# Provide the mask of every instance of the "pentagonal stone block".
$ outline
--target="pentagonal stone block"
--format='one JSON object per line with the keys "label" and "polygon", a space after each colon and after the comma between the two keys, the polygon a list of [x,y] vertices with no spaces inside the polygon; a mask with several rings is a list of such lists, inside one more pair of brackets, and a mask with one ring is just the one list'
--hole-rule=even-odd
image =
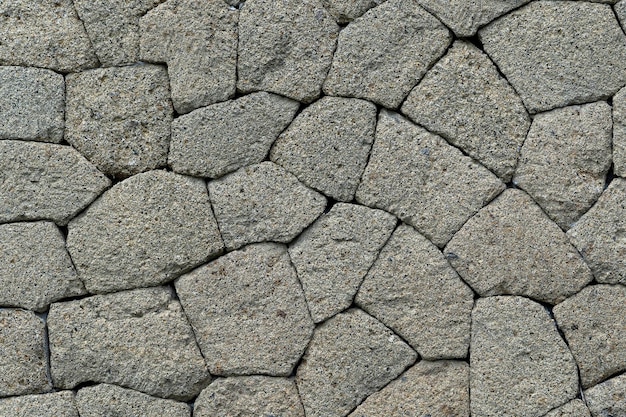
{"label": "pentagonal stone block", "polygon": [[75,404],[74,395],[73,391],[61,391],[53,393],[34,395],[27,395],[8,398],[0,399],[0,415],[15,417],[79,417],[78,411]]}

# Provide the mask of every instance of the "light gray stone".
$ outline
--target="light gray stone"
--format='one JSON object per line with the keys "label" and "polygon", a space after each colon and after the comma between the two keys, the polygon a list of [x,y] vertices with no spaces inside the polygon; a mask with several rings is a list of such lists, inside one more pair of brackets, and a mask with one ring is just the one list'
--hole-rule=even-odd
{"label": "light gray stone", "polygon": [[215,104],[176,118],[172,124],[172,137],[169,153],[169,164],[175,172],[197,176],[216,178],[245,166],[258,163],[264,160],[277,137],[290,123],[299,107],[298,103],[280,96],[264,92],[260,92],[247,95],[232,101]]}
{"label": "light gray stone", "polygon": [[566,344],[561,338],[553,321],[543,306],[526,298],[510,296],[506,297],[499,296],[478,299],[472,314],[472,338],[470,348],[470,376],[471,414],[476,417],[504,415],[526,417],[542,416],[553,409],[574,398],[578,392],[578,375],[575,361]]}
{"label": "light gray stone", "polygon": [[53,144],[5,140],[0,140],[0,223],[27,220],[49,219],[60,225],[64,225],[87,206],[111,184],[110,180],[75,150],[71,147]]}
{"label": "light gray stone", "polygon": [[[613,123],[613,132],[612,141],[614,172],[617,176],[626,177],[626,88],[622,88],[613,98],[613,111],[612,115]],[[626,0],[624,2],[624,12],[626,17]],[[626,24],[626,19],[624,21]]]}
{"label": "light gray stone", "polygon": [[86,381],[114,384],[130,388],[155,396],[180,400],[189,400],[194,397],[208,384],[210,377],[195,340],[194,335],[179,302],[175,298],[170,287],[153,287],[103,295],[98,295],[78,300],[52,304],[48,316],[48,328],[50,344],[50,368],[55,387],[69,390]]}
{"label": "light gray stone", "polygon": [[575,399],[561,406],[546,414],[544,417],[591,417],[589,410],[583,401],[579,399]]}
{"label": "light gray stone", "polygon": [[593,417],[626,417],[626,373],[614,378],[608,380],[589,389],[584,392],[587,403]]}
{"label": "light gray stone", "polygon": [[217,180],[208,183],[209,194],[224,242],[228,249],[235,249],[250,243],[268,241],[289,242],[299,234],[322,213],[326,205],[324,196],[310,189],[299,182],[297,178],[272,162],[265,162],[246,167]]}
{"label": "light gray stone", "polygon": [[361,100],[325,96],[302,111],[276,141],[270,153],[271,160],[285,168],[305,184],[339,201],[349,201],[353,199],[368,158],[374,138],[376,123],[376,107],[371,103]]}
{"label": "light gray stone", "polygon": [[340,24],[348,23],[364,14],[369,9],[382,3],[387,0],[322,0],[323,5],[335,19]]}
{"label": "light gray stone", "polygon": [[524,142],[531,121],[520,98],[506,80],[500,76],[496,67],[484,53],[467,42],[457,41],[443,58],[431,69],[411,92],[402,107],[402,112],[418,124],[432,132],[437,133],[494,172],[505,182],[509,182],[516,167],[520,148]]}
{"label": "light gray stone", "polygon": [[519,94],[530,112],[534,113],[568,105],[594,101],[609,97],[626,84],[626,37],[620,27],[610,5],[578,1],[535,1],[497,20],[479,31],[479,37],[486,51]]}
{"label": "light gray stone", "polygon": [[204,181],[164,171],[151,171],[136,175],[117,184],[89,207],[82,215],[70,222],[68,229],[67,246],[79,275],[89,292],[107,292],[162,284],[218,255],[224,249],[216,222],[213,216]]}
{"label": "light gray stone", "polygon": [[0,399],[0,415],[14,417],[79,417],[75,404],[73,391],[61,391],[53,393],[34,395],[29,395]]}
{"label": "light gray stone", "polygon": [[335,316],[317,327],[296,375],[297,386],[307,417],[340,417],[346,415],[369,395],[379,390],[397,377],[409,366],[415,362],[417,355],[413,350],[380,322],[358,309],[351,309]]}
{"label": "light gray stone", "polygon": [[328,72],[336,45],[339,28],[331,16],[318,0],[249,0],[242,6],[239,28],[238,65],[238,75],[237,88],[243,92],[250,92],[263,90],[279,94],[303,102],[311,102],[320,96],[322,84]]}
{"label": "light gray stone", "polygon": [[413,124],[397,114],[383,110],[379,115],[375,142],[361,183],[356,194],[357,201],[368,206],[385,209],[416,228],[423,235],[440,247],[444,246],[469,218],[506,188],[496,176],[449,144],[444,139]]}
{"label": "light gray stone", "polygon": [[617,2],[616,1],[614,8],[615,13],[618,18],[622,26],[626,23],[626,0],[622,0]]}
{"label": "light gray stone", "polygon": [[179,278],[175,284],[177,293],[193,327],[210,372],[214,375],[237,375],[262,374],[278,376],[288,376],[303,353],[311,337],[313,326],[300,285],[285,246],[273,243],[264,243],[249,246],[228,254]]}

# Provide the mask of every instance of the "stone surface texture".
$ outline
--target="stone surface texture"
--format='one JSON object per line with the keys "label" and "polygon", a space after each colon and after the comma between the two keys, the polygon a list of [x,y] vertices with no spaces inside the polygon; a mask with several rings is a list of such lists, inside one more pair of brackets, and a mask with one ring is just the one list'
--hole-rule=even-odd
{"label": "stone surface texture", "polygon": [[52,393],[20,396],[0,399],[0,415],[15,417],[79,417],[78,411],[75,405],[74,399],[75,395],[72,391],[60,391]]}
{"label": "stone surface texture", "polygon": [[369,9],[382,3],[387,0],[322,0],[323,5],[336,20],[340,24],[348,23],[364,14]]}
{"label": "stone surface texture", "polygon": [[[615,175],[626,177],[626,88],[622,88],[613,98],[613,120],[612,153]],[[625,18],[626,16],[626,2],[624,2],[625,8]]]}
{"label": "stone surface texture", "polygon": [[544,417],[591,417],[589,410],[583,401],[579,399],[575,399],[561,406],[546,414]]}
{"label": "stone surface texture", "polygon": [[593,417],[622,417],[626,416],[626,373],[608,380],[589,389],[584,392],[588,407]]}

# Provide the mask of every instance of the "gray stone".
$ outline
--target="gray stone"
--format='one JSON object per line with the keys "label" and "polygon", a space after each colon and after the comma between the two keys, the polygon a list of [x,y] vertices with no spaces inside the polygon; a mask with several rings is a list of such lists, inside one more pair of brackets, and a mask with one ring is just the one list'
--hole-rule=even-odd
{"label": "gray stone", "polygon": [[197,176],[216,178],[248,165],[259,163],[268,155],[271,145],[292,120],[299,106],[297,102],[267,92],[260,92],[244,96],[238,99],[209,106],[176,118],[172,124],[172,139],[169,151],[169,164],[175,172]]}
{"label": "gray stone", "polygon": [[[622,88],[613,98],[613,111],[612,115],[613,119],[613,143],[612,141],[614,172],[617,176],[626,177],[626,88]],[[625,7],[624,12],[626,17],[626,0],[624,2]]]}
{"label": "gray stone", "polygon": [[357,99],[330,97],[326,96],[312,104],[298,115],[285,132],[281,134],[272,148],[270,155],[271,160],[287,169],[305,184],[322,192],[326,195],[340,201],[349,201],[353,199],[368,158],[374,138],[376,123],[376,107],[371,103]]}
{"label": "gray stone", "polygon": [[178,113],[186,113],[197,108],[229,99],[235,94],[237,51],[237,33],[238,11],[229,9],[221,0],[168,0],[150,11],[140,19],[140,59],[151,62],[167,62],[170,80],[172,99],[174,107]]}
{"label": "gray stone", "polygon": [[350,306],[363,279],[391,234],[396,224],[396,218],[386,212],[352,204],[338,203],[326,214],[321,217],[296,240],[289,246],[289,253],[303,288],[312,318],[316,323],[325,320]]}
{"label": "gray stone", "polygon": [[583,401],[579,399],[575,399],[561,406],[546,414],[544,417],[591,417],[589,410]]}
{"label": "gray stone", "polygon": [[27,220],[49,219],[60,225],[64,225],[87,206],[111,184],[110,180],[75,150],[69,146],[41,143],[5,140],[0,140],[0,223]]}
{"label": "gray stone", "polygon": [[519,152],[531,122],[521,100],[505,79],[500,76],[496,67],[484,53],[469,43],[457,41],[443,58],[431,69],[411,92],[402,107],[402,112],[418,124],[443,137],[452,144],[460,148],[495,173],[505,182],[509,182],[516,167]]}
{"label": "gray stone", "polygon": [[89,292],[107,292],[162,284],[218,255],[223,247],[216,221],[213,216],[204,181],[164,171],[151,171],[136,175],[117,184],[89,207],[82,215],[70,222],[68,229],[67,246],[79,275]]}
{"label": "gray stone", "polygon": [[466,282],[481,296],[503,295],[507,294],[522,295],[547,303],[556,304],[580,290],[594,278],[579,254],[556,224],[549,219],[527,194],[520,190],[509,189],[469,220],[447,245],[444,252],[448,260]]}
{"label": "gray stone", "polygon": [[75,404],[73,391],[61,391],[54,393],[22,396],[0,399],[0,415],[14,417],[79,417]]}
{"label": "gray stone", "polygon": [[208,183],[209,194],[224,242],[228,249],[235,249],[250,243],[268,241],[289,242],[299,234],[323,212],[326,202],[324,196],[310,189],[299,182],[297,178],[272,162],[265,162],[243,168],[222,178]]}
{"label": "gray stone", "polygon": [[401,225],[394,232],[365,278],[355,298],[355,303],[403,337],[424,359],[431,360],[445,358],[462,358],[467,356],[470,339],[471,312],[474,304],[473,291],[463,283],[438,249],[410,226]]}
{"label": "gray stone", "polygon": [[343,417],[368,396],[379,390],[397,377],[409,366],[415,362],[417,355],[413,350],[380,322],[358,309],[351,309],[335,316],[317,327],[296,375],[298,389],[307,417]]}
{"label": "gray stone", "polygon": [[278,376],[288,376],[304,351],[313,331],[313,323],[309,315],[303,293],[285,246],[272,243],[264,243],[249,246],[232,252],[179,278],[175,283],[177,293],[193,327],[210,372],[214,375],[237,375],[262,374]]}
{"label": "gray stone", "polygon": [[609,97],[626,84],[626,39],[609,5],[578,1],[535,1],[499,19],[477,32],[486,51],[519,94],[530,112],[534,113],[568,105],[594,101]]}
{"label": "gray stone", "polygon": [[587,403],[593,417],[626,417],[626,373],[614,378],[608,380],[589,389],[584,392]]}
{"label": "gray stone", "polygon": [[613,8],[617,17],[618,17],[620,23],[623,25],[626,23],[626,0],[623,0],[616,2],[614,7]]}
{"label": "gray stone", "polygon": [[263,90],[279,94],[303,102],[311,102],[320,96],[322,84],[326,76],[332,60],[339,28],[333,19],[318,0],[248,0],[242,7],[239,26],[238,67],[238,75],[237,88],[243,92],[250,92]]}
{"label": "gray stone", "polygon": [[382,3],[387,0],[322,0],[323,5],[335,19],[340,24],[348,23],[364,14],[369,9]]}
{"label": "gray stone", "polygon": [[48,327],[50,343],[50,368],[55,387],[69,390],[86,381],[115,384],[137,390],[155,396],[180,400],[189,400],[197,395],[207,384],[210,378],[192,331],[180,304],[169,287],[153,287],[84,298],[79,300],[52,304],[48,316]]}
{"label": "gray stone", "polygon": [[369,161],[356,194],[357,201],[366,205],[387,210],[415,228],[439,247],[444,246],[469,218],[506,188],[496,176],[449,144],[444,139],[413,124],[397,114],[383,110],[379,115],[375,141]]}
{"label": "gray stone", "polygon": [[489,416],[513,416],[528,417],[541,416],[574,398],[578,392],[578,375],[575,361],[566,344],[561,338],[553,321],[544,307],[526,298],[520,297],[499,297],[479,298],[472,313],[472,338],[470,348],[470,376],[471,414],[476,417]]}

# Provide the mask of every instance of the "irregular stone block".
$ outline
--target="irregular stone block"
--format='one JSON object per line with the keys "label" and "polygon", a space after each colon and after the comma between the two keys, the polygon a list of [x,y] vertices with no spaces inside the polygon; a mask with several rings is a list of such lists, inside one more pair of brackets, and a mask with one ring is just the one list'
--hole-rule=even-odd
{"label": "irregular stone block", "polygon": [[559,407],[548,413],[543,417],[591,417],[589,410],[583,401],[579,399],[575,399]]}
{"label": "irregular stone block", "polygon": [[340,24],[348,23],[364,14],[369,9],[382,3],[387,0],[322,0],[323,5],[335,19]]}
{"label": "irregular stone block", "polygon": [[[615,175],[626,177],[626,88],[622,88],[613,98],[613,114],[612,112],[613,128],[612,147],[613,151],[612,155]],[[626,17],[626,0],[624,2],[624,12]],[[626,24],[626,19],[623,20]]]}
{"label": "irregular stone block", "polygon": [[0,415],[15,417],[79,417],[75,404],[73,391],[61,391],[53,393],[34,395],[29,395],[0,399]]}
{"label": "irregular stone block", "polygon": [[589,389],[584,392],[587,403],[593,417],[622,417],[626,416],[626,373],[608,380]]}

